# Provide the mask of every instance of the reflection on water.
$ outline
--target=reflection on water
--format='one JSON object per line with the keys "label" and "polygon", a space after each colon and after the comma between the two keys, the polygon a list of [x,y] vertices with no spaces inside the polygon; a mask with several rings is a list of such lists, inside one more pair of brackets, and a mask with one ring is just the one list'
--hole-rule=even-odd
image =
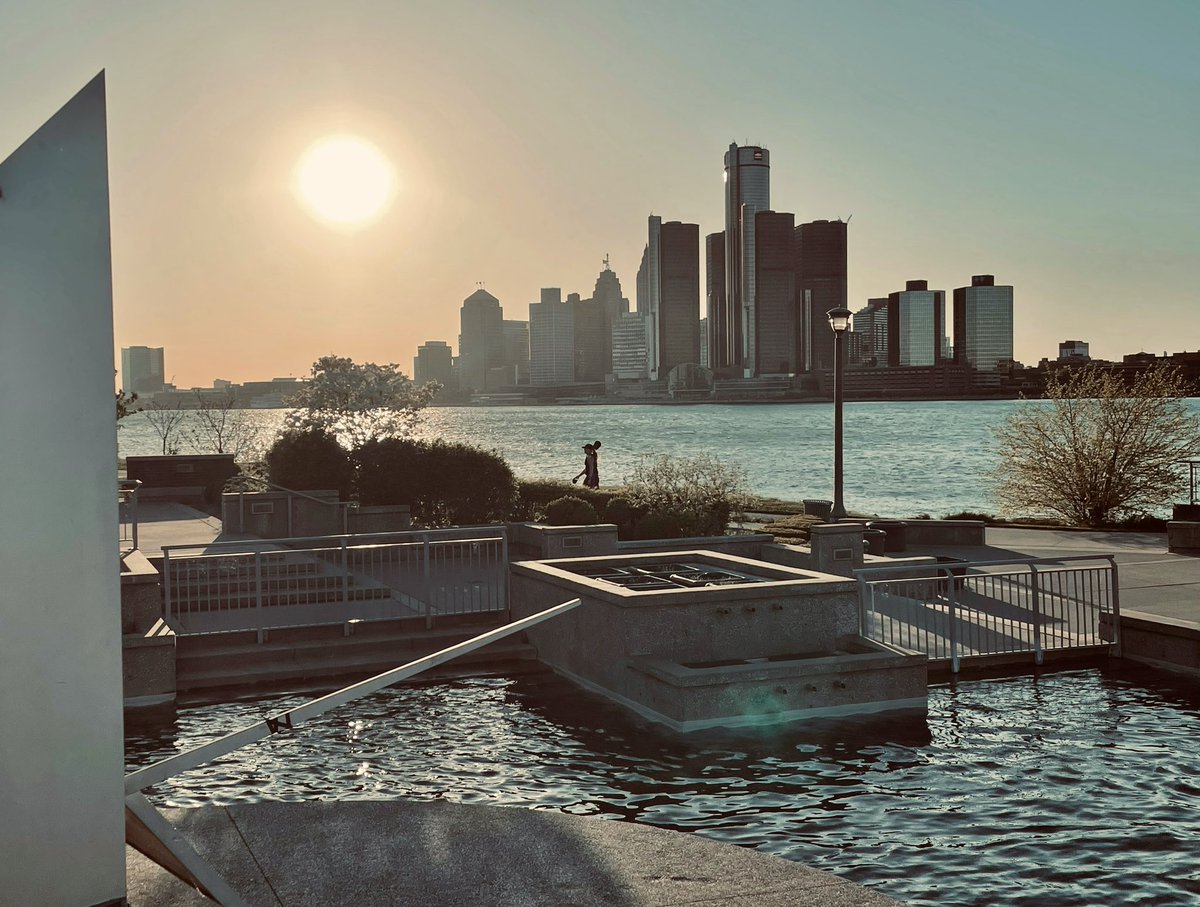
{"label": "reflection on water", "polygon": [[[438,799],[540,808],[654,824],[759,849],[831,871],[915,904],[1185,904],[1200,901],[1200,869],[1194,855],[1200,824],[1200,694],[1195,683],[1144,669],[1088,670],[970,682],[931,688],[929,715],[905,713],[763,730],[676,735],[635,719],[548,673],[506,678],[463,679],[391,689],[319,719],[296,733],[258,744],[155,788],[156,803],[185,806],[266,799]],[[134,768],[305,700],[303,695],[183,708],[128,720],[127,759]]]}

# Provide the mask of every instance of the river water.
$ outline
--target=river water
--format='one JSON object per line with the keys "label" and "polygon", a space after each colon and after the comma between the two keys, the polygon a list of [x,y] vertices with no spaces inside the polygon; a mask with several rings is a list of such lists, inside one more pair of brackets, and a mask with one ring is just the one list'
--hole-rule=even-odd
{"label": "river water", "polygon": [[[583,468],[582,444],[601,439],[600,472],[602,484],[620,484],[642,455],[710,455],[745,468],[752,492],[789,500],[832,497],[833,408],[831,404],[705,405],[627,405],[492,407],[440,407],[429,409],[417,435],[474,444],[501,453],[519,477],[569,479]],[[844,408],[844,497],[849,510],[904,518],[926,513],[936,517],[960,511],[995,511],[986,476],[996,463],[997,447],[991,431],[1018,406],[1042,404],[1019,401],[923,401],[915,402],[848,402]],[[126,418],[118,435],[121,456],[161,453],[161,444],[143,414]],[[283,410],[246,411],[272,434],[283,419]],[[1200,413],[1200,399],[1188,403]]]}
{"label": "river water", "polygon": [[[1200,747],[1200,693],[1195,682],[1136,666],[960,682],[929,688],[929,713],[895,713],[761,730],[677,735],[657,728],[551,674],[470,678],[394,687],[164,783],[150,792],[158,804],[189,806],[268,800],[435,799],[541,809],[651,824],[757,849],[839,874],[914,905],[1069,907],[1200,904]],[[134,769],[291,707],[310,697],[283,697],[127,714],[127,767]]]}

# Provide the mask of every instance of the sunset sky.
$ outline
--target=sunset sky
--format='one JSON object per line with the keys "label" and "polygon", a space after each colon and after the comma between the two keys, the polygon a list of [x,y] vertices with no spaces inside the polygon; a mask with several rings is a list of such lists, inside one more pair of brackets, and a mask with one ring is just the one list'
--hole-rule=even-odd
{"label": "sunset sky", "polygon": [[[606,252],[631,301],[649,214],[699,223],[702,235],[723,227],[722,156],[730,141],[763,144],[771,151],[773,208],[807,220],[850,216],[850,308],[919,278],[948,291],[985,272],[1015,286],[1016,356],[1031,365],[1067,338],[1089,340],[1096,357],[1200,348],[1200,2],[720,2],[295,2],[0,0],[0,160],[101,69],[107,70],[116,345],[165,346],[168,379],[183,387],[302,374],[323,353],[410,366],[417,344],[431,338],[457,343],[459,305],[480,283],[501,300],[506,317],[524,319],[543,285],[589,295]],[[382,214],[356,229],[321,219],[294,191],[297,164],[314,143],[334,135],[358,136],[379,150],[391,180]]]}

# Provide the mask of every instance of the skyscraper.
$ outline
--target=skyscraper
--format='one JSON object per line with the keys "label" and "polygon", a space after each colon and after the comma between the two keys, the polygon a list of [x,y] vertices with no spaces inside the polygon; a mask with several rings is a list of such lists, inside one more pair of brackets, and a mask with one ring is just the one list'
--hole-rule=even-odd
{"label": "skyscraper", "polygon": [[430,340],[418,347],[413,370],[414,382],[419,385],[431,381],[436,381],[447,387],[452,386],[452,357],[450,345],[444,341]]}
{"label": "skyscraper", "polygon": [[705,311],[707,326],[706,346],[708,353],[708,367],[715,369],[730,368],[737,359],[733,351],[728,309],[727,284],[725,261],[725,232],[708,234],[705,240],[706,278]]}
{"label": "skyscraper", "polygon": [[121,349],[122,373],[122,389],[127,393],[150,394],[161,392],[165,389],[164,348],[151,348],[143,346],[134,346]]}
{"label": "skyscraper", "polygon": [[683,363],[699,364],[699,225],[674,221],[661,224],[658,244],[659,250],[657,308],[651,330],[651,379],[665,379],[672,368]]}
{"label": "skyscraper", "polygon": [[504,319],[503,326],[505,357],[504,361],[506,372],[510,375],[509,382],[515,384],[527,384],[529,380],[530,346],[529,337],[529,326],[528,321]]}
{"label": "skyscraper", "polygon": [[598,275],[591,300],[599,309],[602,319],[602,332],[600,358],[601,379],[612,371],[612,329],[622,315],[629,311],[629,300],[623,296],[619,278],[609,265],[609,259],[607,254],[603,260],[603,268]]}
{"label": "skyscraper", "polygon": [[887,307],[889,301],[887,297],[868,299],[868,305],[853,315],[853,333],[860,337],[859,346],[860,364],[886,366],[888,362],[888,348]]}
{"label": "skyscraper", "polygon": [[755,257],[755,297],[752,347],[755,351],[753,363],[747,362],[747,367],[752,367],[755,375],[793,375],[800,371],[794,251],[795,233],[794,214],[760,210],[754,215]]}
{"label": "skyscraper", "polygon": [[556,385],[569,384],[575,382],[575,317],[574,306],[561,300],[561,288],[542,288],[539,302],[529,304],[530,368],[530,383],[534,385]]}
{"label": "skyscraper", "polygon": [[753,214],[770,209],[770,166],[768,149],[758,146],[742,146],[732,143],[724,156],[725,200],[725,251],[724,260],[726,283],[726,322],[722,331],[737,360],[729,365],[741,365],[753,351],[748,348],[745,326],[753,323],[755,254]]}
{"label": "skyscraper", "polygon": [[480,393],[488,391],[490,369],[503,367],[505,354],[503,323],[503,313],[499,300],[484,290],[480,289],[465,299],[460,311],[461,334],[459,338],[460,360],[460,382],[464,391]]}
{"label": "skyscraper", "polygon": [[972,277],[972,286],[956,288],[953,293],[954,333],[954,348],[956,360],[980,373],[995,373],[1001,363],[1011,361],[1013,357],[1013,286],[996,286],[992,275],[977,275]]}
{"label": "skyscraper", "polygon": [[832,370],[834,366],[834,335],[828,324],[827,313],[830,309],[847,306],[847,224],[841,221],[818,220],[795,227],[796,288],[801,348],[801,366],[805,371]]}
{"label": "skyscraper", "polygon": [[911,280],[906,282],[906,289],[889,294],[887,323],[888,327],[888,365],[894,367],[932,366],[941,364],[945,342],[945,290],[929,290],[927,280]]}
{"label": "skyscraper", "polygon": [[613,358],[612,373],[618,379],[628,380],[635,379],[644,379],[648,376],[647,365],[647,344],[646,315],[636,312],[622,314],[612,328],[612,342]]}

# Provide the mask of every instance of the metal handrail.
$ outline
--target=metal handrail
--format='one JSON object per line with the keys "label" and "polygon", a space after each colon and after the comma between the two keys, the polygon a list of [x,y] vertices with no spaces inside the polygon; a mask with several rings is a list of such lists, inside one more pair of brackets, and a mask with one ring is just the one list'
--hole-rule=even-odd
{"label": "metal handrail", "polygon": [[241,907],[245,902],[198,854],[145,798],[144,789],[185,771],[195,768],[250,744],[296,727],[328,711],[368,695],[574,609],[583,602],[575,598],[379,674],[270,717],[249,726],[127,774],[125,778],[126,808],[138,821],[134,824],[138,850],[151,837],[158,846],[157,855],[150,857],[178,874],[199,884],[204,891],[225,907]]}
{"label": "metal handrail", "polygon": [[[1111,639],[1105,635],[1105,620],[1102,615],[1096,628],[1101,638],[1109,642],[1112,650],[1119,654],[1121,645],[1119,579],[1115,555],[1098,554],[1094,555],[1071,555],[1055,558],[1015,558],[988,561],[914,564],[901,566],[860,568],[855,574],[859,589],[859,635],[870,637],[869,612],[875,613],[875,588],[895,581],[903,584],[918,580],[947,580],[939,594],[946,606],[949,659],[952,673],[958,674],[960,659],[958,632],[959,587],[966,588],[967,578],[1003,580],[1007,577],[1029,576],[1029,598],[1031,621],[1032,648],[1036,665],[1042,665],[1044,657],[1043,634],[1041,624],[1043,613],[1041,576],[1075,572],[1081,568],[1067,565],[1083,561],[1106,561],[1111,571],[1108,626]],[[929,634],[930,627],[915,622],[912,626],[917,634]],[[986,567],[1014,568],[995,572],[978,569]]]}
{"label": "metal handrail", "polygon": [[[130,540],[133,550],[137,550],[139,546],[139,525],[137,509],[138,505],[138,492],[143,483],[137,479],[118,479],[118,488],[119,521],[122,529],[126,520],[121,517],[128,517],[128,523],[130,527]],[[125,537],[122,530],[120,541],[124,541]],[[124,513],[119,512],[123,505]]]}
{"label": "metal handrail", "polygon": [[[292,531],[292,500],[297,497],[305,499],[316,503],[340,509],[342,529],[344,533],[348,531],[348,514],[349,510],[358,508],[358,503],[351,501],[344,502],[340,500],[331,501],[300,491],[284,487],[257,476],[246,474],[239,474],[234,480],[246,482],[256,482],[268,489],[284,492],[288,495],[288,532]],[[239,532],[245,532],[245,488],[240,488],[237,493],[239,497]]]}

